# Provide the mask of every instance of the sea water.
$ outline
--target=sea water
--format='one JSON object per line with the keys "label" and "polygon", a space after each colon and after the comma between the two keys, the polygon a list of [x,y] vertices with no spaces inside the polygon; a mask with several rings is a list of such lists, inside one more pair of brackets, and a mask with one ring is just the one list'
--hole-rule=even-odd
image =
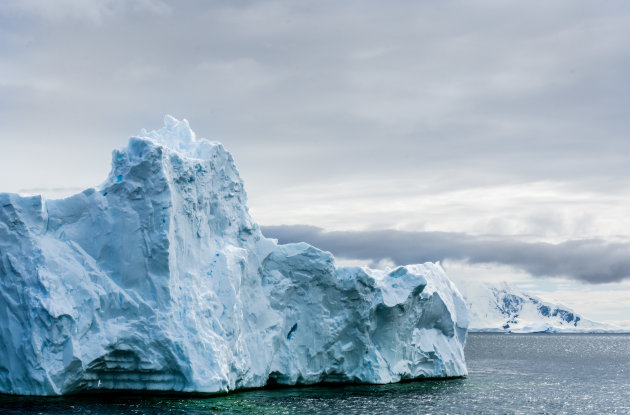
{"label": "sea water", "polygon": [[579,414],[630,413],[630,335],[602,334],[481,334],[471,333],[465,349],[469,372],[469,377],[458,379],[422,381],[378,386],[368,385],[324,386],[248,391],[213,397],[128,394],[88,395],[59,398],[21,398],[0,396],[0,413],[81,414],[161,414],[165,413],[182,414],[222,413],[227,414],[408,414],[441,413],[460,414],[516,413]]}

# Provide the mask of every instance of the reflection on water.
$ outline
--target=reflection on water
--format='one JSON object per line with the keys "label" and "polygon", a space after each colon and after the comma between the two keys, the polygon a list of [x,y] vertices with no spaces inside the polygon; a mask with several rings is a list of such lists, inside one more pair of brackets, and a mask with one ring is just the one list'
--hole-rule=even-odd
{"label": "reflection on water", "polygon": [[26,398],[0,397],[0,413],[39,413],[46,414],[69,413],[113,414],[127,413],[146,414],[174,413],[179,414],[220,413],[233,414],[253,413],[260,414],[324,414],[333,413],[356,414],[463,413],[611,413],[630,413],[630,335],[558,335],[552,334],[530,335],[470,334],[466,350],[470,375],[464,379],[413,382],[389,385],[363,385],[325,386],[251,391],[211,397],[139,395],[96,395],[59,398]]}

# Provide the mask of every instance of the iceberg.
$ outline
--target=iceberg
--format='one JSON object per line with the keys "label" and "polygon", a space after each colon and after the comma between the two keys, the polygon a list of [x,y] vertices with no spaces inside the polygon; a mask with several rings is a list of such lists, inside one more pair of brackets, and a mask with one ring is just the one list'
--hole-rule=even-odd
{"label": "iceberg", "polygon": [[384,270],[337,266],[331,254],[304,243],[282,245],[264,236],[247,211],[245,190],[231,155],[221,144],[196,137],[187,121],[166,116],[165,127],[130,138],[128,146],[113,152],[111,172],[103,184],[65,199],[51,200],[36,196],[0,193],[0,394],[55,395],[96,390],[130,390],[216,393],[275,384],[288,385],[327,382],[386,383],[425,377],[459,377],[467,374],[463,350],[468,322],[465,301],[438,263],[429,263]]}

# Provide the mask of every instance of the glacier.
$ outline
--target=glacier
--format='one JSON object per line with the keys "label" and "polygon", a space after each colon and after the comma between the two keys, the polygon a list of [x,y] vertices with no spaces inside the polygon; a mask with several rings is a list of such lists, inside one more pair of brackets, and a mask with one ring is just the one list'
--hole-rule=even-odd
{"label": "glacier", "polygon": [[405,266],[389,270],[336,266],[334,256],[304,243],[279,245],[276,240],[265,238],[248,213],[243,183],[230,153],[219,143],[196,137],[187,121],[167,116],[163,128],[130,138],[127,147],[113,151],[111,172],[103,184],[64,199],[50,200],[42,197],[0,193],[0,394],[55,395],[97,390],[136,390],[217,393],[272,384],[288,385],[327,382],[391,383],[406,379],[465,376],[467,372],[463,351],[468,323],[466,306],[460,293],[437,262]]}
{"label": "glacier", "polygon": [[546,301],[530,293],[524,291],[506,282],[494,283],[462,280],[455,283],[465,299],[469,313],[469,332],[544,333],[588,333],[621,332],[628,331],[614,325],[597,322],[585,318],[568,307],[557,303]]}

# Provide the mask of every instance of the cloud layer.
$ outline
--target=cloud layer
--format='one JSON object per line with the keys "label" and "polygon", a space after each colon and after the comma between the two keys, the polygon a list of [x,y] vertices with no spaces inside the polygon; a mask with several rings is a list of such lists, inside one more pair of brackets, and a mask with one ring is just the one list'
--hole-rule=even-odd
{"label": "cloud layer", "polygon": [[291,226],[290,225],[261,227],[266,236],[278,239],[280,244],[304,241],[343,258],[369,260],[377,262],[388,258],[397,264],[423,263],[427,261],[464,260],[473,263],[495,263],[516,267],[538,277],[562,276],[590,283],[618,282],[630,278],[630,243],[610,243],[600,240],[576,240],[557,244],[541,243],[530,243],[504,238],[486,238],[457,233],[433,232],[409,232],[393,230],[363,231],[333,231],[327,232],[320,228],[304,225]]}
{"label": "cloud layer", "polygon": [[[400,263],[463,257],[472,262],[494,261],[518,266],[535,275],[566,275],[593,282],[616,280],[627,275],[626,245],[600,240],[623,228],[630,173],[630,122],[626,112],[630,105],[630,3],[621,1],[533,3],[527,0],[504,3],[486,0],[430,2],[326,1],[207,1],[117,0],[77,1],[9,0],[0,4],[0,190],[90,186],[106,176],[111,150],[142,127],[157,128],[164,113],[188,118],[200,135],[222,140],[234,154],[248,188],[254,212],[273,212],[277,206],[289,206],[282,214],[287,223],[309,223],[337,230],[356,215],[361,221],[352,227],[454,231],[458,233],[376,231],[357,233],[327,233],[311,229],[307,239],[345,256],[375,259],[387,256]],[[493,240],[472,235],[519,234],[538,240],[589,239],[558,244],[529,243],[506,237]],[[265,223],[279,223],[276,217],[261,213]],[[564,188],[563,198],[553,198]]]}
{"label": "cloud layer", "polygon": [[[122,144],[142,127],[156,128],[164,112],[187,118],[201,135],[220,140],[233,152],[253,196],[282,192],[298,184],[405,178],[427,185],[438,183],[442,189],[545,180],[568,181],[593,189],[624,186],[630,171],[627,109],[630,105],[627,74],[630,69],[630,4],[622,1],[534,3],[530,1],[500,2],[486,0],[433,2],[396,0],[384,4],[378,1],[206,1],[114,0],[80,1],[7,0],[0,5],[0,146],[0,184],[3,189],[89,185],[105,176],[111,148]],[[47,174],[21,165],[26,156]]]}

